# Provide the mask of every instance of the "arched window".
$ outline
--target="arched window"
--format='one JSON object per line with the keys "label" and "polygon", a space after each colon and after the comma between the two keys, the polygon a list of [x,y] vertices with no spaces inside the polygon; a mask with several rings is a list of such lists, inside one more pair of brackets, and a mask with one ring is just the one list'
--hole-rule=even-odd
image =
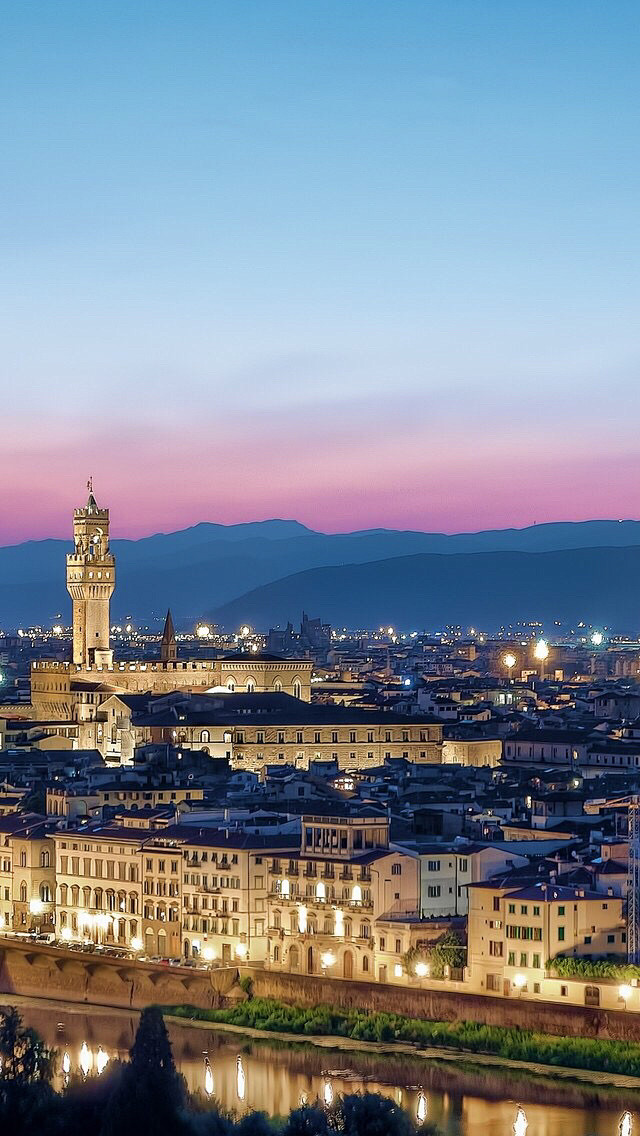
{"label": "arched window", "polygon": [[20,855],[20,867],[26,867],[27,862],[26,851],[27,850],[21,850]]}
{"label": "arched window", "polygon": [[256,688],[256,684],[254,678],[249,678],[246,683],[246,688],[247,692],[255,692]]}
{"label": "arched window", "polygon": [[68,885],[66,884],[61,884],[59,887],[60,901],[59,901],[61,905],[67,905]]}
{"label": "arched window", "polygon": [[290,897],[290,881],[287,879],[283,879],[281,882],[281,893],[283,897]]}
{"label": "arched window", "polygon": [[362,962],[362,966],[363,972],[368,972],[369,970],[369,960],[368,956],[365,955]]}
{"label": "arched window", "polygon": [[229,692],[235,692],[236,687],[235,678],[229,678],[226,685]]}
{"label": "arched window", "polygon": [[278,945],[274,946],[273,956],[274,962],[279,962],[280,960],[280,949]]}
{"label": "arched window", "polygon": [[23,881],[20,885],[20,901],[24,903],[27,899],[27,887],[26,882]]}
{"label": "arched window", "polygon": [[200,743],[210,743],[210,730],[205,729],[200,732]]}
{"label": "arched window", "polygon": [[282,692],[283,687],[282,686],[282,682],[278,677],[273,684],[273,688],[274,692]]}
{"label": "arched window", "polygon": [[316,898],[322,900],[326,899],[326,887],[324,881],[318,881],[316,885]]}
{"label": "arched window", "polygon": [[43,881],[40,886],[39,893],[40,891],[40,899],[42,902],[49,903],[51,902],[51,890],[49,884]]}
{"label": "arched window", "polygon": [[44,849],[41,853],[40,861],[41,867],[46,868],[50,867],[50,853],[48,849]]}
{"label": "arched window", "polygon": [[300,679],[295,679],[293,685],[293,696],[298,699],[302,699],[302,685]]}

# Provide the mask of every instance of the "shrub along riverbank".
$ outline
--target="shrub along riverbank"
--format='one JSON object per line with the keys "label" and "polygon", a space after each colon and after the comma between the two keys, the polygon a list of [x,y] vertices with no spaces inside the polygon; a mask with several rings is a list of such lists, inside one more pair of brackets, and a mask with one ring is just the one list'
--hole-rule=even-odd
{"label": "shrub along riverbank", "polygon": [[591,1070],[640,1077],[640,1043],[597,1039],[558,1037],[525,1030],[496,1027],[470,1022],[440,1022],[409,1018],[383,1013],[368,1013],[355,1010],[344,1011],[324,1005],[310,1008],[298,1008],[270,999],[251,998],[230,1008],[207,1010],[189,1006],[163,1007],[163,1013],[186,1019],[228,1024],[270,1032],[290,1033],[305,1036],[335,1036],[365,1041],[413,1043],[422,1047],[450,1047],[472,1053],[493,1055],[509,1059],[560,1067]]}

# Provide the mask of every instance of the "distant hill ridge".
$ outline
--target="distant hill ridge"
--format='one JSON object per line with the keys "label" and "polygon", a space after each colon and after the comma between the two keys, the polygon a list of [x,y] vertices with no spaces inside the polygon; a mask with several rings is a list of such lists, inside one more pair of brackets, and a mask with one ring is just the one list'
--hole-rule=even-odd
{"label": "distant hill ridge", "polygon": [[[453,534],[377,529],[335,534],[318,533],[294,520],[278,519],[226,526],[208,522],[171,533],[160,533],[137,540],[112,540],[117,562],[117,586],[112,608],[115,619],[131,614],[136,621],[160,620],[169,604],[177,621],[186,625],[206,612],[234,621],[234,601],[255,605],[256,616],[249,611],[241,616],[264,626],[284,618],[277,585],[290,581],[286,617],[296,617],[302,605],[327,618],[336,618],[324,604],[332,601],[314,570],[346,568],[354,590],[366,589],[356,600],[364,605],[369,574],[354,575],[353,568],[393,561],[388,586],[412,596],[416,576],[431,589],[440,614],[437,624],[456,619],[448,581],[457,578],[456,611],[467,598],[472,621],[481,621],[478,599],[481,589],[502,588],[504,556],[514,553],[535,559],[537,573],[553,572],[557,607],[569,601],[565,586],[582,576],[583,549],[627,550],[628,556],[615,558],[622,571],[631,570],[633,548],[640,547],[640,522],[603,520],[549,523],[523,528]],[[32,623],[51,624],[59,614],[68,619],[70,604],[64,584],[64,558],[71,540],[41,540],[0,548],[0,627],[9,628]],[[535,606],[535,595],[526,614],[516,616],[513,601],[520,612],[525,597],[510,599],[504,589],[498,623],[515,618],[545,617]],[[471,558],[480,554],[493,554],[491,583]],[[601,580],[601,588],[622,594],[626,581],[610,576]],[[536,553],[571,553],[559,561],[538,560]],[[339,622],[354,623],[356,596],[352,596],[353,617],[342,607]],[[372,595],[370,612],[378,623],[379,599]],[[467,563],[467,572],[458,572],[457,563]],[[634,567],[633,589],[637,587],[638,571]],[[570,618],[562,609],[553,618]],[[338,590],[340,573],[332,578]],[[428,557],[434,561],[426,572]]]}

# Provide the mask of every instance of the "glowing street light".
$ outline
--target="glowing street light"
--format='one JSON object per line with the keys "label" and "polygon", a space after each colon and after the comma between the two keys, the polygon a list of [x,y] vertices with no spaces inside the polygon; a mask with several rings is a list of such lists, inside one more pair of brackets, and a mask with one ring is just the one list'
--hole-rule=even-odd
{"label": "glowing street light", "polygon": [[511,652],[509,652],[504,655],[502,662],[508,671],[509,680],[511,681],[512,675],[512,671],[517,661],[517,657]]}
{"label": "glowing street light", "polygon": [[246,958],[248,953],[248,949],[247,944],[243,943],[238,943],[235,949],[235,952],[238,957],[242,959]]}
{"label": "glowing street light", "polygon": [[136,952],[141,951],[143,944],[142,938],[135,936],[131,938],[130,943],[131,949]]}
{"label": "glowing street light", "polygon": [[591,636],[591,641],[592,645],[596,647],[602,645],[604,636],[601,631],[594,631]]}
{"label": "glowing street light", "polygon": [[514,976],[513,983],[516,988],[520,994],[525,987],[527,982],[526,975],[519,973]]}
{"label": "glowing street light", "polygon": [[210,637],[210,629],[209,625],[205,624],[198,625],[196,633],[199,638],[204,639]]}
{"label": "glowing street light", "polygon": [[430,969],[427,963],[421,961],[416,964],[415,969],[416,974],[419,978],[423,978],[429,976]]}
{"label": "glowing street light", "polygon": [[547,641],[542,637],[536,644],[534,651],[534,658],[540,662],[540,675],[541,679],[544,679],[545,673],[545,663],[549,655],[549,647]]}
{"label": "glowing street light", "polygon": [[631,986],[627,984],[623,984],[619,986],[619,991],[618,991],[620,999],[624,1002],[625,1011],[627,1007],[627,1003],[629,999],[632,995],[633,991]]}
{"label": "glowing street light", "polygon": [[335,965],[336,961],[336,957],[334,953],[330,951],[325,951],[321,956],[321,964],[324,970],[330,968]]}

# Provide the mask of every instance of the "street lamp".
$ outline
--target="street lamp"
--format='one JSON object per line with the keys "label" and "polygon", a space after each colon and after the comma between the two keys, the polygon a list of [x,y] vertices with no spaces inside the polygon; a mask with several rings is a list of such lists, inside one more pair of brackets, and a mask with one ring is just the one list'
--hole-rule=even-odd
{"label": "street lamp", "polygon": [[323,969],[328,969],[334,966],[336,961],[336,957],[332,951],[325,951],[321,956],[321,964]]}
{"label": "street lamp", "polygon": [[629,999],[632,995],[633,991],[631,986],[627,984],[623,984],[619,986],[619,997],[624,1003],[624,1007],[626,1011],[627,1008],[627,1003]]}
{"label": "street lamp", "polygon": [[549,647],[547,641],[542,637],[536,644],[534,651],[534,656],[536,660],[540,662],[540,676],[542,680],[544,680],[545,674],[545,663],[549,655]]}
{"label": "street lamp", "polygon": [[594,631],[591,636],[591,642],[593,646],[597,647],[601,645],[603,641],[603,636],[602,632],[598,631]]}
{"label": "street lamp", "polygon": [[421,961],[416,964],[415,969],[416,975],[420,978],[426,978],[429,974],[429,967],[427,963]]}
{"label": "street lamp", "polygon": [[514,976],[513,983],[520,995],[525,986],[527,981],[525,974],[519,973]]}
{"label": "street lamp", "polygon": [[513,668],[516,664],[517,660],[516,656],[511,652],[507,652],[504,656],[502,661],[508,672],[509,681],[512,682],[512,672]]}

